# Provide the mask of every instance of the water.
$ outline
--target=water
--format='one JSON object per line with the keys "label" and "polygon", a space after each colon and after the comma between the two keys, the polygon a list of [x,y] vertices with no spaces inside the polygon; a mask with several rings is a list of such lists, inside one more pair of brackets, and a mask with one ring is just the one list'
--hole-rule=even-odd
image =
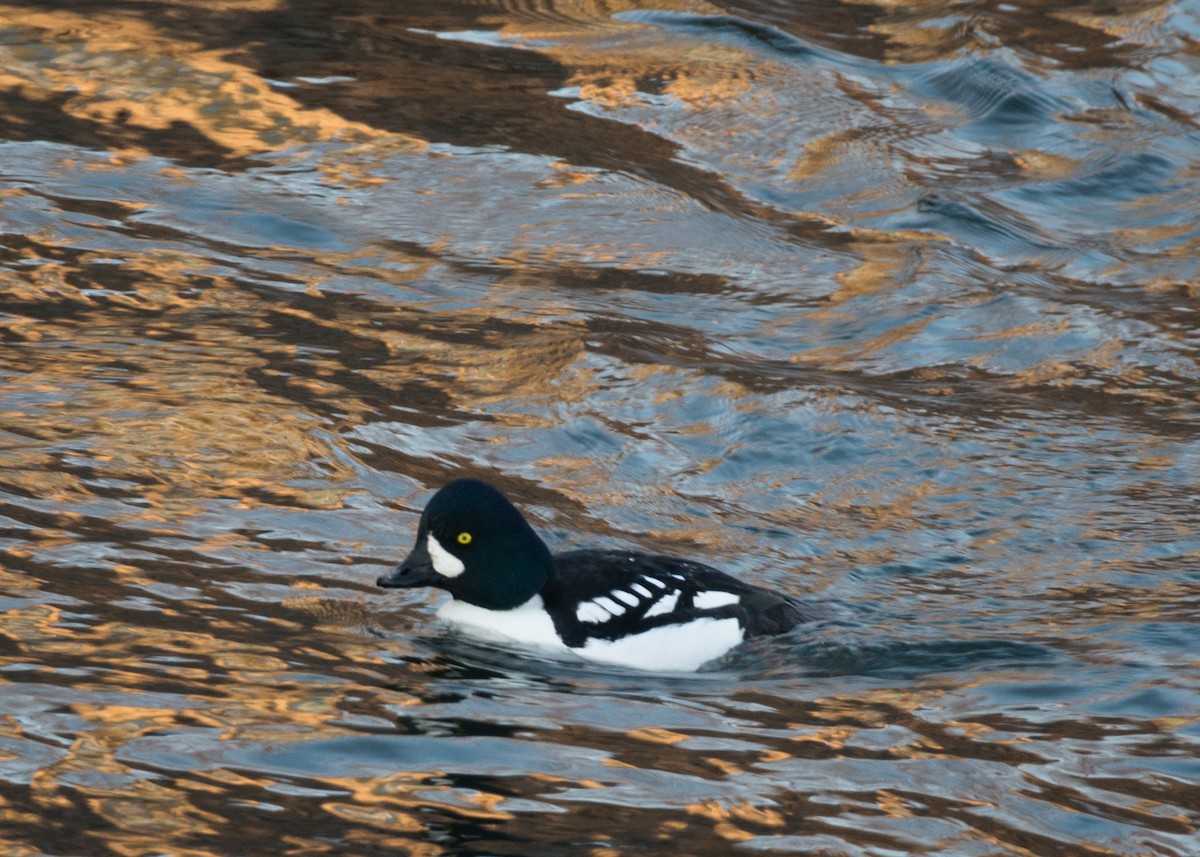
{"label": "water", "polygon": [[[608,855],[612,853],[1183,857],[1200,853],[1200,428],[1199,7],[1195,2],[955,5],[640,2],[38,2],[0,5],[0,845],[11,855]],[[437,485],[462,474],[490,479],[515,498],[553,546],[631,546],[697,557],[742,577],[830,605],[835,618],[745,648],[695,676],[627,673],[471,645],[440,630],[424,593],[377,591],[372,581],[407,552],[421,505]]]}

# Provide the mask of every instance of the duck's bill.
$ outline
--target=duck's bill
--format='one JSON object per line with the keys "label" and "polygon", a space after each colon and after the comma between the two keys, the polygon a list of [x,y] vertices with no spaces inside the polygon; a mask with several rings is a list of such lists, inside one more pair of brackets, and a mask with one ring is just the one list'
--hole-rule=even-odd
{"label": "duck's bill", "polygon": [[384,588],[404,588],[433,585],[439,582],[440,577],[434,569],[429,555],[423,544],[417,546],[403,562],[390,572],[381,576],[377,580],[377,585]]}

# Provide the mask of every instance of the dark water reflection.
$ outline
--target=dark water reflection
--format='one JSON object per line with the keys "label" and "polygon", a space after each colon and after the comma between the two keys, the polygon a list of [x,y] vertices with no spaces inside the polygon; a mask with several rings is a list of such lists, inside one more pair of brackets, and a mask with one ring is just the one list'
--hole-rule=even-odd
{"label": "dark water reflection", "polygon": [[[460,854],[716,854],[738,849],[837,855],[1195,855],[1200,808],[1200,428],[1197,311],[1200,13],[1192,2],[946,5],[638,2],[50,2],[0,3],[0,845],[11,855]],[[423,599],[374,590],[373,579],[404,552],[428,490],[462,473],[494,479],[526,508],[555,545],[637,545],[700,557],[745,577],[834,605],[830,620],[744,649],[696,676],[624,674],[471,646],[438,630]]]}

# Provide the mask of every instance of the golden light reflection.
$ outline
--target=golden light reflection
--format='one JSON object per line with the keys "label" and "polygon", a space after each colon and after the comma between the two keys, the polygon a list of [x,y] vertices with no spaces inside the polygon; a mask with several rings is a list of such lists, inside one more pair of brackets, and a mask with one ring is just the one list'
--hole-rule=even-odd
{"label": "golden light reflection", "polygon": [[[9,384],[13,401],[32,395],[45,404],[27,411],[11,410],[5,417],[10,430],[36,439],[51,434],[80,439],[79,455],[109,478],[129,477],[147,506],[124,513],[130,518],[165,521],[198,512],[196,496],[238,497],[245,505],[263,501],[326,509],[339,508],[344,496],[333,478],[319,487],[298,488],[285,482],[313,475],[311,461],[323,460],[321,471],[327,478],[342,465],[305,416],[290,402],[264,391],[252,373],[269,370],[269,360],[249,356],[262,350],[225,318],[240,305],[249,310],[254,297],[231,282],[211,277],[204,292],[194,292],[195,282],[186,272],[191,262],[165,255],[163,268],[154,268],[154,257],[145,254],[124,268],[146,286],[115,301],[137,311],[194,316],[189,342],[159,342],[153,329],[131,330],[98,306],[89,345],[73,347],[70,360],[63,360],[55,343],[71,341],[75,334],[65,326],[43,320],[20,332],[30,346],[19,352],[23,373]],[[33,493],[68,506],[93,494],[83,473],[56,468],[44,452],[25,451],[26,465],[6,469],[5,480],[18,491]],[[46,265],[11,285],[10,298],[33,304],[43,300],[65,300],[90,313],[93,302],[81,292],[46,281]],[[46,418],[55,399],[61,409],[53,423]],[[286,360],[291,348],[283,343],[274,349]],[[141,368],[134,374],[119,366]],[[221,311],[208,316],[206,306]]]}
{"label": "golden light reflection", "polygon": [[[855,267],[836,276],[838,287],[830,297],[831,308],[824,312],[836,312],[839,304],[872,294],[889,291],[899,282],[904,282],[903,272],[919,262],[921,249],[926,242],[910,244],[898,241],[870,241],[862,240],[856,245],[862,259]],[[825,360],[827,356],[805,352],[795,357],[802,362]]]}
{"label": "golden light reflection", "polygon": [[[378,818],[385,821],[385,826],[392,827],[392,820],[397,824],[415,824],[418,830],[421,826],[408,813],[437,800],[435,796],[441,795],[464,817],[482,821],[507,821],[513,818],[512,814],[499,808],[507,798],[502,795],[480,791],[468,795],[449,786],[428,782],[439,773],[399,772],[393,776],[376,778],[331,778],[327,781],[332,785],[347,790],[353,798],[353,805],[335,802],[327,803],[325,808],[334,807],[343,812],[352,811],[353,807],[379,813]],[[419,788],[421,792],[420,798],[411,792]],[[392,807],[393,815],[389,815],[388,807]]]}
{"label": "golden light reflection", "polygon": [[[641,91],[639,80],[658,77],[665,81],[664,91],[683,104],[701,108],[719,102],[740,98],[751,90],[752,68],[759,63],[744,50],[719,43],[689,43],[638,37],[643,33],[654,33],[654,28],[617,17],[621,12],[640,11],[645,7],[634,0],[601,3],[587,1],[556,9],[557,15],[528,16],[516,15],[484,19],[500,27],[499,32],[517,45],[537,42],[537,49],[576,70],[568,83],[579,88],[579,98],[604,108],[625,107],[647,102],[647,95]],[[668,0],[654,5],[656,10],[702,15],[720,14],[722,10],[700,0]]]}
{"label": "golden light reflection", "polygon": [[687,806],[686,810],[689,814],[707,819],[714,822],[713,832],[722,839],[732,842],[742,842],[754,840],[757,834],[738,826],[738,822],[758,827],[777,828],[785,826],[786,820],[780,813],[771,808],[755,806],[746,802],[727,805],[713,800]]}
{"label": "golden light reflection", "polygon": [[[260,741],[269,746],[309,742],[322,735],[344,736],[345,732],[330,724],[348,708],[348,697],[363,694],[360,685],[293,680],[293,666],[275,654],[275,646],[253,646],[231,639],[149,625],[135,628],[109,623],[81,628],[56,607],[32,605],[0,614],[0,634],[21,642],[25,659],[50,664],[67,658],[75,672],[90,664],[93,677],[73,680],[71,713],[83,723],[62,758],[41,767],[32,775],[30,796],[40,812],[59,812],[72,806],[80,781],[89,783],[83,795],[87,809],[105,824],[93,834],[116,854],[222,854],[193,846],[202,838],[232,835],[229,817],[208,807],[210,801],[224,802],[228,789],[270,789],[274,781],[218,768],[170,781],[153,781],[118,757],[140,739],[171,735],[179,731],[216,730],[206,741]],[[412,813],[444,793],[459,816],[495,820],[510,817],[497,807],[505,798],[480,792],[465,800],[451,787],[428,782],[432,774],[414,773],[369,780],[334,778],[329,786],[353,794],[352,801],[329,801],[324,810],[354,831],[350,836],[377,847],[383,832],[399,833],[408,853],[437,854],[441,848],[404,837],[422,831],[424,822]],[[190,707],[183,696],[167,707],[153,704],[165,678],[184,679],[196,690]],[[15,824],[36,823],[38,814],[10,808],[0,795],[0,819]],[[409,694],[380,689],[380,701],[399,706],[414,700]],[[88,689],[109,694],[118,687],[126,703],[91,701]],[[175,654],[209,666],[179,668],[168,662]],[[0,735],[7,727],[18,738],[22,731],[11,718],[0,719]],[[145,658],[148,651],[168,661],[148,670]],[[424,792],[421,800],[405,797],[417,786]],[[364,642],[362,662],[372,661]],[[136,704],[144,693],[147,705]],[[353,647],[342,652],[353,657]]]}
{"label": "golden light reflection", "polygon": [[1109,35],[1118,40],[1136,44],[1154,40],[1153,33],[1173,29],[1171,19],[1177,6],[1169,0],[1142,2],[1131,7],[1123,5],[1097,12],[1089,7],[1052,9],[1049,13],[1050,17]]}
{"label": "golden light reflection", "polygon": [[[59,108],[64,114],[84,122],[154,131],[184,124],[236,158],[299,144],[330,140],[356,141],[399,138],[363,123],[348,120],[325,109],[304,107],[249,69],[228,60],[223,51],[204,49],[200,43],[174,39],[134,12],[92,11],[85,15],[60,9],[52,12],[31,11],[29,7],[0,5],[0,22],[32,34],[30,42],[38,47],[28,51],[18,44],[4,47],[0,89],[19,91],[27,98],[47,100],[70,92]],[[125,155],[145,156],[153,153],[132,143],[125,147]],[[407,143],[414,151],[424,147],[424,142],[409,137]],[[242,8],[263,10],[267,4],[248,4]]]}
{"label": "golden light reflection", "polygon": [[391,831],[411,833],[424,829],[422,823],[414,816],[388,808],[365,806],[359,803],[337,802],[328,802],[323,805],[325,811],[354,825],[362,825]]}
{"label": "golden light reflection", "polygon": [[633,730],[626,733],[629,737],[637,740],[660,744],[673,745],[687,740],[691,736],[665,729],[652,727],[646,727]]}
{"label": "golden light reflection", "polygon": [[120,838],[127,844],[141,840],[142,836],[171,838],[186,835],[214,835],[228,820],[220,816],[197,808],[189,802],[185,792],[142,779],[122,796],[89,798],[88,804],[95,813],[126,836]]}

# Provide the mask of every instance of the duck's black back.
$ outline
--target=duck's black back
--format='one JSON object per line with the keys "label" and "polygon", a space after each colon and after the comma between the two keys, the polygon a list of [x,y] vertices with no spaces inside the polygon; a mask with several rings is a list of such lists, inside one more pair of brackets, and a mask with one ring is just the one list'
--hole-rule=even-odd
{"label": "duck's black back", "polygon": [[710,566],[679,558],[628,551],[587,549],[555,554],[555,575],[542,591],[544,604],[568,646],[585,645],[587,638],[613,639],[672,624],[681,624],[698,619],[737,619],[746,637],[780,634],[808,618],[801,604],[783,595],[743,582]]}

